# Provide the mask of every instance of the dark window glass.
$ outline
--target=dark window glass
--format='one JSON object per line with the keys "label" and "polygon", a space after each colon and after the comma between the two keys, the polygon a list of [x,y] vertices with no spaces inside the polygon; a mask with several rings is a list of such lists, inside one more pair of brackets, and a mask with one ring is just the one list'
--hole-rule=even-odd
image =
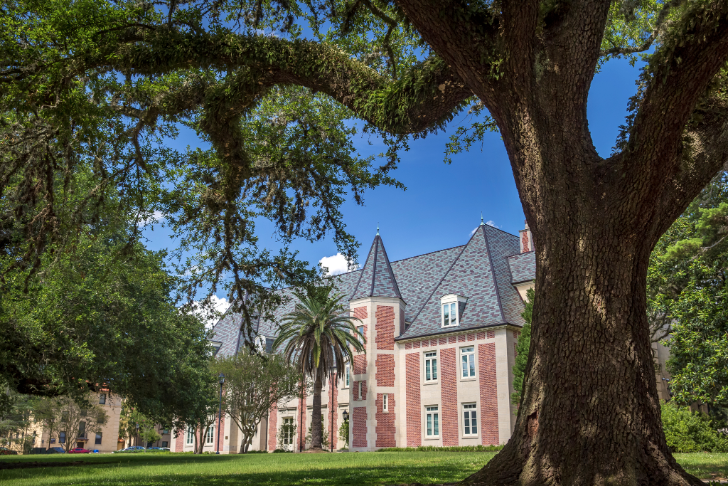
{"label": "dark window glass", "polygon": [[102,442],[102,433],[98,432],[100,433],[96,433],[95,442],[95,444],[101,444]]}

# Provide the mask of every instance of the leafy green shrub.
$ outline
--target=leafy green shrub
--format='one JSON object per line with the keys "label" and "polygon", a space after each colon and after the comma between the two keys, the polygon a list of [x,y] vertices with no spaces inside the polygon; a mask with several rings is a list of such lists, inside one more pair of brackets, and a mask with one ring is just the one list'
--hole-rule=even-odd
{"label": "leafy green shrub", "polygon": [[273,451],[273,453],[292,453],[292,451],[288,451],[283,449],[278,448]]}
{"label": "leafy green shrub", "polygon": [[728,452],[728,436],[719,432],[711,427],[711,423],[708,416],[699,412],[692,413],[688,407],[680,407],[673,402],[662,403],[662,421],[668,447],[674,452],[679,453],[704,452]]}
{"label": "leafy green shrub", "polygon": [[500,445],[492,445],[488,446],[479,445],[475,446],[457,446],[447,447],[425,446],[421,446],[414,448],[399,448],[395,447],[378,449],[377,452],[488,452],[501,450],[504,446]]}
{"label": "leafy green shrub", "polygon": [[349,421],[347,420],[348,421],[343,421],[339,429],[339,439],[344,442],[345,442],[345,447],[349,447]]}

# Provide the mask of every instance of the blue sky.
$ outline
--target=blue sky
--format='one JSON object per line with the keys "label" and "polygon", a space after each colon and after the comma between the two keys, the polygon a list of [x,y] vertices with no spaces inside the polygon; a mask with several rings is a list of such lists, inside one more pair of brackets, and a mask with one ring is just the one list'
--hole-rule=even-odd
{"label": "blue sky", "polygon": [[[498,134],[488,134],[482,146],[474,145],[470,152],[455,156],[451,165],[443,163],[445,145],[449,137],[466,118],[462,115],[451,123],[446,132],[410,143],[410,151],[402,154],[402,162],[394,175],[408,187],[405,191],[389,188],[379,188],[365,194],[365,206],[358,206],[352,202],[346,203],[342,209],[348,229],[360,241],[359,262],[363,264],[378,226],[390,260],[397,260],[466,243],[472,230],[479,224],[481,211],[485,220],[510,233],[516,234],[524,226],[524,216],[505,149]],[[588,103],[588,118],[595,146],[602,156],[609,156],[620,126],[624,123],[628,99],[636,92],[635,81],[639,74],[638,67],[631,67],[627,61],[613,60],[606,64],[594,79]],[[337,250],[332,240],[326,239],[315,243],[299,241],[294,246],[301,258],[314,265],[325,257],[336,256]],[[146,230],[149,249],[169,248],[175,244],[167,230],[158,226],[152,231]],[[257,225],[261,244],[277,250],[272,225]],[[193,147],[201,143],[191,131],[185,130],[173,144],[179,148],[189,145]],[[363,155],[380,152],[381,147],[368,144],[368,139],[356,138],[354,143]],[[218,297],[226,297],[219,292]]]}

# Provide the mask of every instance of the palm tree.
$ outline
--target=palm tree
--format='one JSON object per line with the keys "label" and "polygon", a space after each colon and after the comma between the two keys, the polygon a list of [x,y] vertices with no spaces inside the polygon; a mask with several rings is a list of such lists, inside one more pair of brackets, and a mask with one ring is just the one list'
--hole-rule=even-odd
{"label": "palm tree", "polygon": [[340,378],[345,374],[345,364],[353,361],[353,352],[364,352],[364,337],[356,328],[354,322],[360,319],[349,316],[349,309],[341,304],[342,296],[330,295],[333,286],[309,287],[306,292],[297,291],[292,294],[299,300],[294,310],[283,318],[279,328],[279,333],[273,344],[274,350],[284,344],[284,357],[291,363],[298,367],[304,375],[312,378],[314,385],[313,391],[312,442],[312,449],[321,451],[323,435],[321,408],[321,396],[324,379],[333,377]]}

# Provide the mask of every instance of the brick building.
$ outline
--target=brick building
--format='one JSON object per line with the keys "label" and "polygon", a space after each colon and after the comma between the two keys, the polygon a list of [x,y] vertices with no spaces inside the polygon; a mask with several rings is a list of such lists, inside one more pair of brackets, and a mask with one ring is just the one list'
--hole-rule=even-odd
{"label": "brick building", "polygon": [[[366,353],[356,355],[345,378],[332,387],[328,382],[322,394],[323,426],[337,449],[345,445],[338,439],[338,428],[347,412],[350,422],[350,451],[369,451],[384,447],[448,446],[504,444],[510,438],[515,422],[515,409],[510,400],[516,344],[523,322],[524,299],[535,278],[535,257],[531,232],[527,227],[516,236],[481,223],[465,245],[391,262],[388,257],[381,237],[377,233],[362,269],[334,277],[339,291],[344,295],[366,338]],[[303,397],[304,407],[299,407],[299,399],[276,405],[260,427],[250,450],[271,450],[281,447],[297,451],[311,424],[312,397]],[[236,353],[241,348],[240,317],[229,313],[213,328],[218,356]],[[230,420],[224,420],[221,453],[236,453],[239,447],[240,435]],[[258,323],[258,339],[269,346],[275,336],[275,323],[262,321]],[[191,431],[173,440],[173,451],[192,450],[194,440]],[[292,298],[276,311],[280,318],[293,309],[295,302]],[[287,429],[282,425],[296,425],[295,433]],[[217,440],[210,440],[209,449],[214,450]],[[290,290],[282,290],[290,298]]]}

